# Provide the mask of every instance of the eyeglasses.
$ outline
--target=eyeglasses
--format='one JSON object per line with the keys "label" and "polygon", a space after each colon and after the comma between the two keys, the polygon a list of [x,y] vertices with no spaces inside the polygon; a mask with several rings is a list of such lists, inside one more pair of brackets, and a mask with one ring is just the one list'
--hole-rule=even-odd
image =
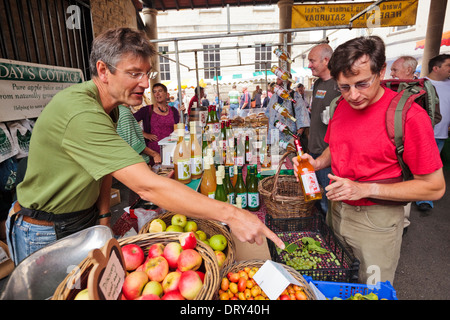
{"label": "eyeglasses", "polygon": [[146,73],[142,72],[138,72],[126,71],[119,69],[116,67],[108,63],[105,63],[109,66],[121,72],[128,74],[130,77],[131,78],[136,80],[140,80],[146,75],[149,80],[151,79],[155,79],[158,73],[159,72],[151,71],[150,69],[150,71]]}
{"label": "eyeglasses", "polygon": [[346,85],[348,84],[341,85],[337,85],[339,90],[346,93],[349,92],[351,87],[355,87],[355,89],[360,90],[366,89],[370,87],[373,83],[374,82],[376,77],[377,77],[377,75],[376,73],[370,81],[357,82],[356,84],[352,85]]}

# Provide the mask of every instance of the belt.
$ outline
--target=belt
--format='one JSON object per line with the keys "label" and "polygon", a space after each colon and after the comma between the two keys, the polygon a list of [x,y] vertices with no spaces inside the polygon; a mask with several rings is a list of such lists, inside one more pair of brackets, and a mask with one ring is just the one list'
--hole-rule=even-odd
{"label": "belt", "polygon": [[[53,222],[44,220],[40,220],[30,217],[31,216],[22,215],[24,221],[31,224],[35,225],[46,226],[53,226],[54,224]],[[16,201],[14,205],[13,212],[13,214],[21,210],[21,208],[20,204]]]}

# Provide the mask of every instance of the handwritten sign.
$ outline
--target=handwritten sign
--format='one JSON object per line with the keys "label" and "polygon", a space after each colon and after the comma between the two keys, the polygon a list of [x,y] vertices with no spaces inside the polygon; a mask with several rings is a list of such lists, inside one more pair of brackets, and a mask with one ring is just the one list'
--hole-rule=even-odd
{"label": "handwritten sign", "polygon": [[117,300],[120,296],[125,276],[125,271],[123,255],[119,244],[116,239],[112,238],[107,243],[102,249],[95,249],[88,255],[93,261],[93,267],[89,275],[88,283],[89,300]]}
{"label": "handwritten sign", "polygon": [[[307,4],[294,5],[292,11],[292,28],[304,28],[330,26],[348,25],[351,18],[364,10],[373,4],[373,2],[357,3],[347,2],[338,4],[330,3],[305,5]],[[353,28],[381,27],[414,25],[416,21],[418,2],[417,0],[401,0],[399,1],[391,1],[379,4],[378,6],[362,15],[357,19],[353,21]]]}
{"label": "handwritten sign", "polygon": [[19,61],[0,59],[0,122],[19,120],[29,118],[37,118],[45,106],[57,92],[74,84],[83,82],[83,75],[80,69],[76,69],[23,62]]}

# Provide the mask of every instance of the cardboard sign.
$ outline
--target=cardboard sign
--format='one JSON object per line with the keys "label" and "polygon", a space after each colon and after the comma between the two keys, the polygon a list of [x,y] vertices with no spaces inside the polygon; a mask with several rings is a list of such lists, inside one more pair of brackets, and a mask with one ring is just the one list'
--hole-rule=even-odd
{"label": "cardboard sign", "polygon": [[93,267],[89,275],[88,282],[88,291],[90,300],[118,300],[120,296],[126,273],[125,268],[124,260],[121,248],[117,240],[113,238],[111,238],[102,249],[95,249],[90,252],[89,256],[93,261]]}
{"label": "cardboard sign", "polygon": [[304,286],[297,280],[284,268],[282,264],[277,263],[270,260],[267,260],[255,274],[253,278],[256,282],[267,295],[271,300],[276,300],[287,287],[290,284],[301,286]]}

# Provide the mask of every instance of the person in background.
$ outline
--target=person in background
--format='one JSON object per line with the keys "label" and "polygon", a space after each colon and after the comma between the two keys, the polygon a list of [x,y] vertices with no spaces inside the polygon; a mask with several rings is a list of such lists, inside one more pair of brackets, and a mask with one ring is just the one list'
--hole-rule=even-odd
{"label": "person in background", "polygon": [[[328,146],[324,139],[327,129],[327,123],[322,122],[322,115],[328,105],[329,106],[332,100],[340,95],[335,79],[332,78],[328,66],[333,50],[328,44],[319,44],[312,48],[308,56],[309,63],[308,67],[311,69],[312,75],[318,77],[313,86],[311,108],[311,120],[308,141],[308,148],[311,156],[315,158],[319,156]],[[320,185],[324,188],[330,183],[328,176],[332,168],[326,167],[321,170],[316,172],[317,177]],[[328,203],[326,193],[324,193],[321,200],[317,203],[321,213],[325,216],[328,209]]]}
{"label": "person in background", "polygon": [[297,134],[300,138],[300,141],[304,152],[308,152],[308,141],[310,122],[310,115],[307,106],[306,102],[303,97],[302,93],[304,92],[304,85],[300,84],[296,86],[296,89],[293,94],[293,99],[295,100],[294,109],[294,115],[296,119]]}
{"label": "person in background", "polygon": [[241,116],[243,116],[243,110],[251,108],[250,107],[251,101],[251,97],[249,91],[248,93],[248,88],[247,86],[243,86],[242,89],[242,94],[240,98],[240,105],[238,113]]}
{"label": "person in background", "polygon": [[201,107],[201,102],[199,102],[199,96],[201,99],[204,95],[204,88],[202,87],[196,87],[194,91],[194,95],[191,99],[189,103],[188,110],[188,117],[190,117],[192,107],[193,109],[194,107],[194,103],[196,103],[197,107]]}
{"label": "person in background", "polygon": [[395,60],[391,67],[391,72],[390,74],[392,78],[403,79],[415,79],[415,71],[417,67],[418,63],[416,59],[414,57],[410,56],[402,56]]}
{"label": "person in background", "polygon": [[259,85],[258,84],[252,94],[252,101],[255,101],[255,108],[261,108],[261,96],[262,92]]}
{"label": "person in background", "polygon": [[236,86],[234,83],[232,86],[232,90],[228,92],[229,102],[230,103],[229,116],[230,120],[231,119],[238,115],[237,114],[239,107],[239,98],[240,94],[238,90],[237,92]]}
{"label": "person in background", "polygon": [[171,107],[175,105],[175,98],[174,96],[170,96],[169,100],[168,105],[169,106]]}
{"label": "person in background", "polygon": [[386,71],[385,45],[379,36],[371,36],[352,39],[337,47],[329,62],[330,71],[342,94],[343,99],[337,106],[328,126],[325,140],[329,145],[319,157],[314,158],[307,154],[301,156],[309,161],[316,170],[331,166],[333,173],[328,175],[332,182],[326,187],[331,206],[327,216],[327,222],[338,238],[354,255],[360,262],[358,283],[375,284],[379,281],[389,281],[393,284],[401,249],[404,214],[403,203],[420,199],[434,200],[439,199],[445,194],[445,181],[443,173],[443,166],[433,135],[433,130],[427,112],[420,106],[414,102],[406,115],[403,159],[415,177],[411,180],[403,181],[402,170],[397,158],[395,147],[390,140],[386,131],[386,111],[392,98],[396,96],[395,92],[380,85]]}
{"label": "person in background", "polygon": [[153,202],[159,207],[191,217],[219,221],[228,225],[239,241],[262,244],[265,236],[283,249],[284,245],[280,238],[264,225],[256,215],[223,202],[211,199],[174,180],[153,173],[140,155],[133,150],[118,134],[115,125],[118,119],[118,106],[122,104],[133,106],[142,104],[144,92],[148,87],[152,70],[151,59],[157,54],[143,31],[121,27],[107,30],[94,39],[90,56],[90,71],[93,79],[59,91],[46,106],[36,121],[30,143],[27,168],[24,179],[17,187],[17,201],[12,204],[6,223],[8,246],[13,260],[16,265],[35,251],[69,235],[97,224],[110,226],[110,200],[112,180],[114,178],[135,192],[144,200]]}
{"label": "person in background", "polygon": [[[161,150],[158,142],[167,137],[174,131],[174,125],[178,123],[180,118],[178,110],[174,107],[170,107],[167,102],[167,95],[168,97],[167,87],[161,83],[157,83],[153,85],[152,90],[155,101],[153,105],[144,106],[135,113],[133,115],[137,122],[142,122],[143,132],[147,147],[160,154]],[[156,164],[152,158],[150,162],[151,165]]]}
{"label": "person in background", "polygon": [[[434,137],[440,153],[442,151],[445,142],[448,137],[448,133],[450,124],[450,54],[441,54],[429,60],[428,65],[429,75],[425,78],[429,79],[434,86],[439,97],[439,107],[442,118],[440,122],[435,125],[434,130]],[[416,204],[420,211],[430,211],[433,207],[433,201],[417,201]]]}

